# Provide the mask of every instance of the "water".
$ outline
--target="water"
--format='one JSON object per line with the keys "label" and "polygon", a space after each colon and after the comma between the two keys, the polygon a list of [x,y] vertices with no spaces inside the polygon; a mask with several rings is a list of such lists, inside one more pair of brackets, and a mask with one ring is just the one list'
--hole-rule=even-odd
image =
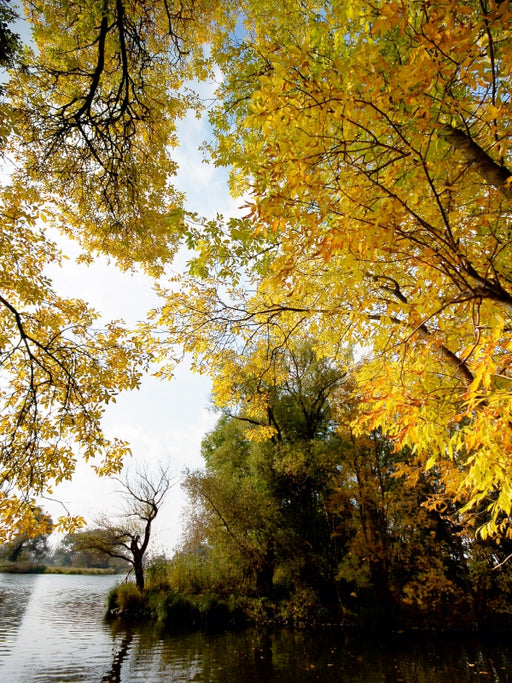
{"label": "water", "polygon": [[73,683],[80,680],[89,683],[175,682],[230,683],[300,683],[308,681],[364,683],[512,683],[512,635],[483,641],[475,638],[414,638],[399,636],[360,641],[339,632],[292,633],[284,631],[273,634],[251,629],[240,632],[208,634],[203,632],[167,633],[149,626],[126,628],[119,621],[105,622],[103,618],[108,591],[117,579],[111,576],[37,575],[0,575],[0,683]]}

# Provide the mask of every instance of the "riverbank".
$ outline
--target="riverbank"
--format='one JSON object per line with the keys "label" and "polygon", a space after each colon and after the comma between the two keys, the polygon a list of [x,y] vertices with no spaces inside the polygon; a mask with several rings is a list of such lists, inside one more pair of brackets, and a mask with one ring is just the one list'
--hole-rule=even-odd
{"label": "riverbank", "polygon": [[270,599],[262,596],[249,595],[225,589],[222,593],[218,590],[188,592],[171,583],[172,575],[165,580],[162,565],[158,569],[154,566],[149,568],[145,589],[141,592],[132,581],[119,582],[110,589],[107,605],[107,617],[136,622],[145,621],[164,628],[177,626],[193,630],[198,628],[231,629],[250,627],[277,630],[284,629],[300,632],[335,629],[356,633],[381,633],[389,631],[395,633],[468,633],[501,632],[512,633],[512,618],[510,612],[499,609],[499,605],[487,613],[472,611],[469,603],[465,615],[455,611],[451,618],[435,613],[427,619],[397,603],[375,604],[371,610],[367,604],[354,605],[350,610],[337,603],[328,606],[317,601],[318,609],[304,601],[301,606],[296,596]]}
{"label": "riverbank", "polygon": [[20,562],[18,563],[6,563],[0,564],[0,573],[19,574],[56,574],[71,575],[75,574],[82,575],[106,575],[123,574],[111,568],[64,567],[59,567],[27,562]]}

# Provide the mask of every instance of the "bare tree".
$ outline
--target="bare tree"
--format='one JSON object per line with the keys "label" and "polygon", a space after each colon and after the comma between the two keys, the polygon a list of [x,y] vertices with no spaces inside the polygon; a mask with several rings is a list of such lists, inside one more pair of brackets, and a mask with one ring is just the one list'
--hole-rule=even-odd
{"label": "bare tree", "polygon": [[133,476],[116,479],[122,487],[120,492],[124,500],[124,510],[113,519],[105,514],[96,521],[96,529],[83,537],[84,549],[96,550],[111,557],[125,560],[133,569],[137,587],[142,591],[145,585],[144,570],[144,560],[151,536],[152,524],[158,513],[170,488],[176,483],[176,477],[171,477],[168,467],[160,466],[156,473],[149,473],[146,467],[137,470]]}

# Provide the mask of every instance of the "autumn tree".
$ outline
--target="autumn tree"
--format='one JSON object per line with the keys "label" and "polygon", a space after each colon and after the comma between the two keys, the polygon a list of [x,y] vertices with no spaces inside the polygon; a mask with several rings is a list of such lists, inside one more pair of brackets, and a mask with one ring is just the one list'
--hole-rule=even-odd
{"label": "autumn tree", "polygon": [[9,0],[3,0],[0,4],[0,65],[5,68],[13,63],[21,47],[20,36],[13,31],[10,24],[15,21],[17,17],[16,13],[9,5]]}
{"label": "autumn tree", "polygon": [[[193,93],[180,89],[184,81],[207,70],[201,55],[201,26],[215,11],[215,3],[94,1],[49,3],[28,0],[24,5],[27,26],[32,32],[31,44],[23,46],[8,25],[16,16],[4,1],[0,5],[0,67],[10,69],[4,74],[0,106],[0,157],[2,161],[0,252],[0,536],[6,538],[25,521],[26,532],[37,533],[30,513],[38,496],[51,493],[53,485],[72,477],[78,456],[93,461],[99,474],[117,473],[129,448],[121,439],[106,439],[100,421],[106,405],[121,391],[136,388],[149,357],[144,349],[119,322],[104,323],[85,302],[58,296],[48,276],[48,268],[61,263],[62,255],[56,243],[58,231],[78,241],[84,250],[80,258],[88,263],[99,253],[107,254],[125,270],[139,266],[152,274],[159,274],[175,252],[184,229],[183,197],[171,184],[177,166],[170,155],[176,144],[176,122],[189,108],[201,105]],[[81,521],[64,515],[58,522],[72,528]]]}
{"label": "autumn tree", "polygon": [[[484,532],[506,532],[511,509],[510,452],[511,273],[509,264],[511,23],[510,3],[489,0],[420,0],[337,3],[321,0],[198,2],[94,0],[38,2],[27,0],[26,10],[36,46],[12,64],[0,109],[2,153],[9,165],[9,180],[2,190],[5,257],[1,331],[5,341],[3,406],[5,481],[14,482],[2,501],[4,519],[23,513],[16,491],[40,492],[54,480],[72,475],[74,444],[82,444],[89,458],[103,451],[114,470],[126,446],[102,441],[99,419],[105,403],[119,390],[135,386],[150,334],[134,342],[116,325],[103,337],[92,332],[92,313],[81,303],[58,299],[44,275],[43,266],[59,257],[40,218],[82,243],[86,260],[103,251],[125,269],[137,264],[158,276],[182,242],[196,251],[179,292],[173,286],[156,320],[170,335],[151,350],[164,360],[182,350],[194,353],[197,367],[217,370],[227,349],[243,347],[256,331],[273,330],[282,322],[289,331],[311,330],[332,357],[340,343],[362,347],[367,354],[354,375],[366,409],[358,418],[361,434],[381,427],[399,448],[407,446],[424,467],[439,463],[450,495],[469,510],[486,509]],[[214,134],[209,144],[214,163],[232,167],[232,192],[248,197],[246,219],[197,221],[184,213],[181,194],[172,187],[176,122],[197,99],[182,87],[188,78],[205,77],[213,64],[223,73],[211,119]],[[11,434],[29,435],[26,442],[8,443]],[[60,433],[69,441],[62,451]],[[20,235],[17,251],[9,246]]]}
{"label": "autumn tree", "polygon": [[204,366],[219,364],[219,350],[246,341],[255,330],[274,329],[282,319],[289,329],[315,328],[315,337],[334,348],[341,342],[361,347],[361,361],[354,375],[365,409],[358,417],[361,434],[380,427],[400,448],[406,446],[427,469],[439,463],[450,495],[469,511],[485,509],[482,532],[507,532],[512,501],[510,473],[511,433],[510,383],[512,286],[510,268],[510,92],[512,61],[510,3],[489,0],[332,3],[288,0],[276,8],[268,2],[243,3],[247,32],[221,44],[216,54],[225,74],[211,118],[217,134],[210,146],[215,163],[231,166],[233,192],[247,196],[247,222],[229,226],[217,255],[200,236],[194,242],[200,253],[192,263],[188,291],[169,293],[160,320]]}
{"label": "autumn tree", "polygon": [[361,618],[370,622],[390,621],[429,625],[470,625],[475,621],[474,605],[475,591],[468,577],[474,539],[474,528],[468,526],[453,504],[441,511],[428,505],[429,499],[441,485],[436,467],[426,472],[418,465],[416,485],[398,475],[401,463],[408,460],[408,450],[395,452],[391,441],[378,431],[358,436],[346,429],[342,447],[339,451],[338,469],[332,495],[327,502],[334,537],[340,546],[337,553],[338,567],[337,579],[342,603]]}
{"label": "autumn tree", "polygon": [[[263,353],[271,339],[260,345],[253,341],[253,354],[231,355],[226,362],[225,384],[218,378],[217,389],[223,388],[224,414],[201,444],[206,468],[188,473],[184,485],[191,499],[184,552],[169,569],[171,591],[193,601],[199,595],[236,602],[250,613],[280,615],[286,619],[342,619],[368,625],[382,623],[471,627],[498,618],[505,623],[510,570],[506,565],[510,541],[503,539],[500,544],[475,537],[474,525],[445,493],[444,478],[437,465],[425,472],[424,465],[413,461],[407,448],[396,452],[393,442],[379,430],[359,435],[353,428],[358,412],[366,408],[356,400],[350,372],[350,357],[322,358],[312,338],[278,348],[274,338],[272,356]],[[400,474],[406,464],[409,476]]]}
{"label": "autumn tree", "polygon": [[246,429],[235,418],[220,418],[215,429],[203,439],[202,450],[206,463],[205,471],[188,471],[184,483],[184,487],[189,497],[189,508],[187,516],[186,533],[189,545],[194,548],[203,548],[208,562],[217,566],[224,575],[223,584],[231,588],[237,585],[240,589],[267,597],[272,594],[277,547],[283,542],[283,533],[279,526],[279,512],[264,473],[268,468],[263,458],[259,457],[245,436]]}
{"label": "autumn tree", "polygon": [[96,459],[98,472],[116,472],[129,447],[122,440],[106,438],[100,425],[105,407],[120,391],[138,386],[147,357],[120,322],[99,325],[99,315],[82,301],[63,298],[57,294],[43,269],[59,262],[62,255],[37,224],[37,213],[24,190],[16,191],[12,186],[0,189],[2,220],[0,231],[1,258],[0,263],[0,401],[2,408],[0,423],[0,535],[7,538],[11,530],[25,524],[25,531],[38,533],[31,512],[37,496],[51,493],[53,485],[72,477],[79,451],[86,460]]}
{"label": "autumn tree", "polygon": [[32,511],[34,522],[34,526],[41,531],[36,535],[23,530],[10,541],[0,546],[0,557],[7,562],[17,562],[21,560],[36,561],[46,560],[50,555],[50,548],[48,542],[49,537],[55,528],[52,520],[49,515],[45,514],[40,507],[36,507]]}
{"label": "autumn tree", "polygon": [[153,273],[163,267],[175,251],[183,226],[182,196],[171,183],[177,167],[170,154],[177,144],[176,123],[188,108],[200,104],[181,90],[182,81],[195,75],[186,57],[198,44],[189,29],[199,27],[201,14],[210,15],[205,3],[137,2],[84,0],[77,5],[57,0],[49,3],[25,2],[26,16],[32,30],[33,50],[27,48],[23,56],[23,68],[13,71],[8,86],[12,115],[17,120],[10,146],[25,182],[36,188],[56,208],[55,220],[66,234],[78,239],[88,252],[106,252],[127,269],[137,262]]}

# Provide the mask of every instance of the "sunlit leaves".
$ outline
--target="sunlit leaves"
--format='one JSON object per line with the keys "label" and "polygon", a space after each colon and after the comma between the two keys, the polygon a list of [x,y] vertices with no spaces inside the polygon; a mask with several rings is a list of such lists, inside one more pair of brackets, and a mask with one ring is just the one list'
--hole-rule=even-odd
{"label": "sunlit leaves", "polygon": [[[159,275],[175,253],[184,233],[183,196],[171,185],[177,167],[171,155],[177,143],[176,122],[190,109],[201,109],[198,98],[183,86],[185,79],[207,74],[209,60],[202,55],[206,23],[215,19],[217,3],[153,2],[116,0],[69,2],[26,0],[26,18],[33,32],[31,45],[14,61],[11,52],[1,55],[2,65],[11,67],[2,92],[6,99],[0,105],[0,152],[5,163],[1,201],[0,254],[0,493],[2,534],[12,525],[34,527],[31,511],[35,497],[51,493],[54,485],[72,478],[78,457],[93,461],[99,475],[117,474],[130,447],[123,440],[106,438],[100,424],[105,409],[121,390],[136,389],[150,352],[119,323],[99,323],[99,315],[84,302],[58,296],[46,272],[60,263],[61,255],[54,241],[58,230],[80,242],[85,262],[104,252],[124,270],[140,265],[153,275]],[[81,520],[66,517],[71,529]]]}
{"label": "sunlit leaves", "polygon": [[[1,257],[0,268],[0,403],[2,407],[0,420],[0,531],[5,535],[14,526],[36,532],[38,528],[31,514],[35,497],[51,492],[53,486],[73,476],[79,451],[85,459],[96,459],[98,469],[103,473],[119,472],[122,459],[130,450],[125,442],[107,439],[100,428],[105,406],[122,390],[136,388],[146,357],[119,323],[111,323],[98,329],[98,315],[82,301],[58,297],[45,273],[46,266],[60,263],[60,253],[37,220],[40,216],[38,209],[38,195],[14,184],[1,189],[2,228],[0,232]],[[78,521],[69,517],[72,527]]]}
{"label": "sunlit leaves", "polygon": [[[255,234],[271,241],[273,248],[258,275],[256,290],[233,306],[224,304],[218,288],[226,286],[226,276],[204,288],[203,306],[195,308],[193,329],[202,338],[247,340],[255,327],[275,331],[280,325],[298,335],[305,328],[334,351],[342,341],[366,349],[355,373],[364,408],[358,422],[361,432],[380,427],[392,436],[398,448],[408,444],[423,462],[444,464],[452,496],[485,505],[495,531],[501,513],[508,515],[506,471],[510,470],[510,383],[512,299],[510,217],[510,86],[512,13],[507,3],[441,1],[394,3],[298,3],[291,0],[271,14],[266,3],[245,3],[247,34],[219,55],[226,76],[219,93],[222,99],[210,117],[218,133],[211,149],[216,163],[231,165],[234,191],[251,194],[247,206]],[[174,311],[188,329],[193,306],[183,293]],[[188,347],[215,368],[223,368],[207,343]],[[245,262],[248,282],[255,282],[250,262]]]}
{"label": "sunlit leaves", "polygon": [[[12,73],[8,89],[16,114],[18,138],[12,141],[13,149],[26,174],[26,182],[32,182],[49,194],[59,209],[61,229],[80,240],[86,251],[109,253],[124,269],[140,262],[150,273],[158,273],[175,252],[184,227],[181,195],[172,185],[176,167],[171,150],[177,145],[176,124],[189,108],[200,107],[199,100],[182,86],[202,61],[200,37],[203,24],[215,11],[215,3],[134,2],[107,0],[99,3],[86,0],[78,4],[57,1],[53,2],[26,2],[27,16],[33,30],[35,52],[26,51],[23,67]],[[197,60],[191,64],[191,54],[197,55]]]}
{"label": "sunlit leaves", "polygon": [[[177,355],[191,352],[196,369],[215,375],[214,395],[221,406],[242,402],[245,377],[265,376],[272,353],[305,332],[315,338],[323,358],[336,358],[342,345],[359,349],[354,378],[364,406],[356,423],[361,432],[381,427],[399,448],[407,444],[422,463],[442,468],[446,489],[470,509],[484,506],[494,532],[509,513],[510,415],[512,281],[510,115],[512,72],[512,11],[508,3],[451,0],[394,2],[246,1],[235,12],[230,3],[83,2],[79,4],[27,2],[40,51],[25,55],[26,68],[14,70],[9,88],[12,105],[6,130],[23,179],[9,199],[14,221],[29,227],[25,298],[59,341],[70,335],[85,373],[90,373],[91,339],[85,331],[93,317],[76,303],[56,301],[50,307],[30,281],[38,283],[37,260],[58,258],[34,228],[39,204],[67,233],[80,239],[87,252],[105,251],[126,269],[137,262],[158,275],[182,238],[193,251],[188,277],[161,291],[164,305],[142,329],[136,352],[153,352],[167,376]],[[172,187],[176,121],[196,99],[179,91],[186,78],[208,67],[200,45],[205,42],[223,77],[210,118],[216,136],[207,144],[215,163],[232,167],[232,190],[245,198],[247,215],[226,225],[182,212],[182,198]],[[23,305],[23,326],[6,305],[5,340],[33,338],[28,307]],[[120,332],[112,327],[100,343],[114,360]],[[109,400],[108,388],[92,390],[91,400]],[[266,401],[262,391],[253,405],[255,417]],[[36,352],[51,348],[48,336]],[[82,330],[77,318],[90,316]],[[155,341],[152,326],[163,328]],[[28,379],[18,370],[20,386]]]}

